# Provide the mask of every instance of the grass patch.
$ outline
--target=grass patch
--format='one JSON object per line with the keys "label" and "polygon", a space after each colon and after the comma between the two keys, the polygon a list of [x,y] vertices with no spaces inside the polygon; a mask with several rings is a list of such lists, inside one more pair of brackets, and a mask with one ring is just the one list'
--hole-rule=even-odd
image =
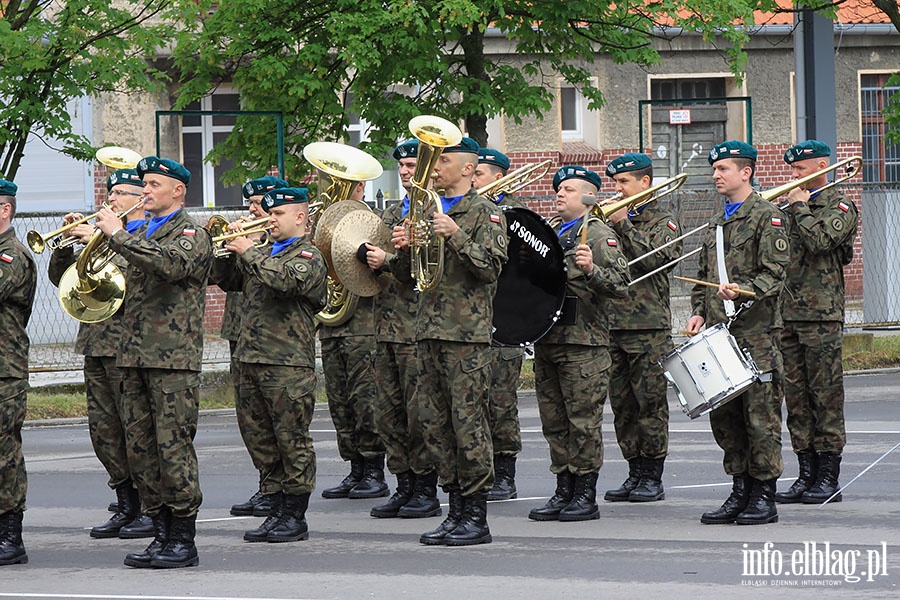
{"label": "grass patch", "polygon": [[877,336],[872,339],[871,349],[852,349],[848,351],[846,347],[843,358],[844,370],[857,370],[896,367],[900,367],[900,336],[889,335],[891,336]]}

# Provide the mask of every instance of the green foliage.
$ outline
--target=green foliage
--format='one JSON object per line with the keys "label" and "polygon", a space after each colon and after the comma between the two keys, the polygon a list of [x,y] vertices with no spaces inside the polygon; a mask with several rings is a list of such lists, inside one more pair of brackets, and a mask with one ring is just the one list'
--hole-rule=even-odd
{"label": "green foliage", "polygon": [[[889,96],[883,110],[883,114],[886,126],[885,140],[887,144],[896,145],[900,145],[900,90]],[[900,87],[900,72],[895,72],[888,78],[885,88]]]}
{"label": "green foliage", "polygon": [[[244,109],[282,111],[286,118],[286,169],[289,178],[298,179],[308,168],[299,153],[307,143],[321,139],[341,139],[352,113],[374,125],[368,150],[378,155],[409,134],[405,127],[412,116],[428,113],[466,122],[467,133],[483,144],[487,143],[486,120],[501,113],[519,123],[526,117],[542,117],[553,105],[559,77],[580,88],[594,109],[603,105],[603,92],[590,85],[590,65],[600,53],[618,62],[651,66],[661,59],[654,41],[670,39],[685,30],[699,32],[706,41],[720,46],[725,60],[738,75],[747,60],[743,50],[755,10],[778,11],[775,0],[663,0],[615,3],[584,0],[539,3],[532,0],[243,0],[239,2],[191,0],[191,4],[208,17],[179,33],[172,58],[182,77],[178,106],[197,100],[226,81],[240,89]],[[236,158],[240,166],[230,175],[233,183],[259,174],[275,163],[274,127],[260,119],[241,119],[226,144],[219,144],[208,159]]]}
{"label": "green foliage", "polygon": [[171,32],[171,27],[158,24],[158,18],[164,15],[171,0],[128,0],[112,3],[107,0],[66,0],[59,2],[40,0],[9,0],[0,4],[0,97],[0,171],[7,179],[14,179],[28,136],[40,135],[62,140],[65,153],[85,160],[94,154],[86,137],[73,134],[67,103],[72,99],[109,92],[134,92],[150,88],[161,74],[147,64],[146,56],[155,56],[158,47]]}

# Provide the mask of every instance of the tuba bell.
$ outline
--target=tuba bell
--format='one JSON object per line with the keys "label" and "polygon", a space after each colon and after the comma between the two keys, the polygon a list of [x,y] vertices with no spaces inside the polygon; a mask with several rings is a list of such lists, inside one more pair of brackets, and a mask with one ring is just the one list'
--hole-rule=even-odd
{"label": "tuba bell", "polygon": [[[358,296],[350,293],[341,283],[336,276],[330,256],[330,248],[321,247],[316,232],[322,216],[336,203],[349,200],[356,184],[378,178],[384,171],[379,161],[369,154],[352,146],[331,142],[315,142],[303,147],[303,157],[317,169],[318,181],[318,192],[316,202],[310,204],[311,232],[314,242],[326,258],[329,272],[327,283],[327,297],[326,306],[316,315],[316,319],[325,326],[337,326],[343,324],[352,316],[358,301]],[[364,203],[362,207],[368,208]]]}
{"label": "tuba bell", "polygon": [[419,115],[409,122],[409,131],[419,140],[418,157],[414,174],[411,179],[410,204],[406,225],[411,257],[411,275],[416,283],[416,291],[423,292],[434,290],[443,275],[444,251],[444,238],[434,234],[433,227],[430,222],[431,214],[443,212],[439,195],[434,190],[428,189],[433,170],[444,148],[458,144],[462,138],[462,133],[456,125],[440,117],[428,115]]}

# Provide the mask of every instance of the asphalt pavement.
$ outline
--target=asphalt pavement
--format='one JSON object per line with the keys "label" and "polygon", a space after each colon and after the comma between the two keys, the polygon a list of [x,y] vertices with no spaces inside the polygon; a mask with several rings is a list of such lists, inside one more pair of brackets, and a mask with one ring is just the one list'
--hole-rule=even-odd
{"label": "asphalt pavement", "polygon": [[[706,418],[688,419],[674,400],[670,401],[670,452],[664,477],[667,499],[656,503],[600,503],[601,519],[582,523],[532,522],[527,511],[545,501],[555,487],[533,393],[519,394],[523,449],[518,462],[519,499],[488,504],[493,544],[461,548],[419,545],[417,535],[438,525],[440,519],[371,519],[368,509],[384,500],[324,500],[317,491],[337,483],[349,469],[337,455],[333,427],[325,407],[317,409],[312,427],[318,459],[318,483],[307,514],[311,539],[289,544],[243,543],[242,531],[255,527],[261,519],[230,516],[229,505],[246,499],[255,489],[257,477],[242,443],[232,410],[203,413],[196,441],[204,500],[197,524],[200,567],[175,570],[135,570],[122,565],[125,553],[143,548],[148,540],[93,540],[88,529],[108,518],[105,505],[115,497],[107,486],[105,472],[93,454],[85,422],[29,427],[23,433],[29,480],[24,537],[30,560],[28,565],[0,567],[0,598],[193,599],[420,598],[458,600],[480,598],[629,598],[655,599],[759,597],[763,593],[807,599],[835,593],[844,598],[897,596],[900,575],[900,449],[883,456],[900,442],[900,373],[851,376],[846,379],[848,445],[843,456],[841,483],[863,473],[844,493],[844,502],[827,505],[779,505],[780,523],[764,526],[700,525],[701,512],[719,506],[731,490]],[[611,414],[607,406],[603,429],[606,458],[598,486],[599,495],[622,482],[628,469],[615,442]],[[796,475],[796,462],[784,431],[786,471],[778,489],[786,488]]]}

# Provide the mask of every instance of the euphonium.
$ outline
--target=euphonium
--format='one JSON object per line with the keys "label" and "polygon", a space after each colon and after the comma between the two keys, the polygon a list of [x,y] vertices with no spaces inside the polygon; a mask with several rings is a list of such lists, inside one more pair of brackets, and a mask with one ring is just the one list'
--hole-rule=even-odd
{"label": "euphonium", "polygon": [[[355,186],[360,182],[378,178],[384,170],[378,160],[367,153],[354,147],[343,144],[330,142],[315,142],[303,147],[303,157],[317,169],[318,181],[318,192],[316,202],[310,203],[311,232],[315,244],[318,219],[333,203],[349,200]],[[327,326],[337,326],[343,324],[352,316],[359,298],[345,289],[334,274],[333,266],[330,262],[330,249],[320,249],[329,263],[327,302],[325,308],[315,316],[318,321]]]}
{"label": "euphonium", "polygon": [[430,177],[444,148],[458,144],[462,138],[462,133],[454,124],[442,118],[428,115],[420,115],[409,121],[409,130],[419,141],[416,168],[411,180],[409,213],[406,222],[407,234],[411,256],[411,276],[416,282],[416,291],[425,292],[435,289],[443,274],[444,250],[444,237],[435,235],[430,221],[432,214],[443,212],[440,198],[436,192],[428,188]]}

